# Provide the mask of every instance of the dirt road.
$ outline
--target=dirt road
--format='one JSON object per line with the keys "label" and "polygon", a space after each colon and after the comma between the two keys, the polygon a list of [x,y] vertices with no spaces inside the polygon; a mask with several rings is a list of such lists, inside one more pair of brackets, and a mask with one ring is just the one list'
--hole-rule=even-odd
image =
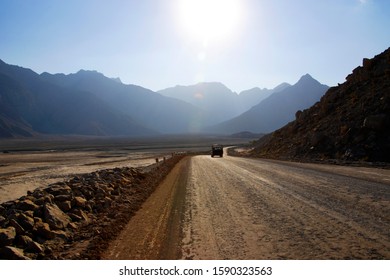
{"label": "dirt road", "polygon": [[215,158],[208,156],[194,156],[181,162],[136,215],[103,257],[109,259],[157,259],[161,258],[206,259],[390,259],[390,170],[292,163],[231,157]]}

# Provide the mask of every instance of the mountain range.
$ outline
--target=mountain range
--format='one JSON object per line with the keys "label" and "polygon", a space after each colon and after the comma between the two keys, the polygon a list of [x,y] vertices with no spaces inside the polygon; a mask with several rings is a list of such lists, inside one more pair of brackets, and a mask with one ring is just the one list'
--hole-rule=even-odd
{"label": "mountain range", "polygon": [[207,123],[208,126],[222,122],[235,117],[246,111],[268,97],[273,93],[284,89],[291,85],[284,83],[273,89],[265,89],[255,88],[241,92],[240,94],[233,92],[221,83],[215,82],[204,83],[188,86],[178,86],[158,91],[162,95],[175,98],[189,103],[209,113],[209,119]]}
{"label": "mountain range", "polygon": [[[237,94],[220,83],[202,83],[191,86],[178,86],[155,92],[139,86],[123,84],[119,79],[109,78],[98,72],[81,70],[74,74],[50,74],[45,72],[40,75],[29,69],[7,64],[0,60],[0,138],[23,137],[52,134],[59,135],[127,136],[151,136],[161,134],[179,134],[204,132],[226,134],[241,132],[245,130],[253,132],[267,132],[271,129],[276,129],[290,121],[291,112],[308,107],[320,98],[321,90],[325,88],[307,74],[294,85],[284,83],[273,89],[254,88]],[[278,111],[281,113],[281,117],[274,113]]]}
{"label": "mountain range", "polygon": [[8,137],[31,136],[39,134],[69,134],[92,135],[149,135],[155,132],[139,123],[126,114],[122,114],[101,100],[93,93],[86,91],[76,90],[56,85],[46,81],[39,75],[31,70],[6,64],[0,61],[0,133],[1,137]]}
{"label": "mountain range", "polygon": [[187,133],[197,131],[200,129],[197,125],[207,118],[207,113],[190,104],[174,98],[165,97],[150,90],[136,85],[126,85],[116,80],[105,77],[104,75],[95,71],[86,71],[82,70],[77,73],[68,75],[60,74],[53,75],[46,73],[41,74],[41,78],[48,82],[71,90],[89,92],[94,94],[96,98],[104,102],[108,107],[112,108],[119,113],[130,117],[138,123],[146,127],[155,132],[155,134],[162,133]]}
{"label": "mountain range", "polygon": [[308,74],[302,76],[296,84],[287,87],[270,95],[270,96],[240,115],[234,118],[209,128],[209,131],[213,131],[217,133],[223,133],[227,134],[234,133],[238,131],[249,131],[257,133],[268,133],[281,127],[291,121],[294,120],[296,111],[308,108],[320,99],[329,87],[320,83]]}

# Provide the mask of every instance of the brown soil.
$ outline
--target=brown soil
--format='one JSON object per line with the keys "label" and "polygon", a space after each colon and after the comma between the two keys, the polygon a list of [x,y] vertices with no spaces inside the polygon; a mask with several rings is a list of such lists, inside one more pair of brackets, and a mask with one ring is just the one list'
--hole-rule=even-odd
{"label": "brown soil", "polygon": [[181,242],[182,234],[180,225],[184,214],[186,186],[189,168],[190,158],[187,157],[176,165],[171,172],[143,205],[142,207],[129,222],[118,237],[110,245],[107,250],[102,256],[103,259],[177,259],[181,257]]}

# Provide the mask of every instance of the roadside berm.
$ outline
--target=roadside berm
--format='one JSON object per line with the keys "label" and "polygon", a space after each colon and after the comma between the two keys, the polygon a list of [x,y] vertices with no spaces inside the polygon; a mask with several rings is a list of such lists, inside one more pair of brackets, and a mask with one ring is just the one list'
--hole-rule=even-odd
{"label": "roadside berm", "polygon": [[55,183],[43,188],[39,188],[16,200],[0,204],[0,259],[99,259],[101,254],[107,247],[109,242],[115,238],[130,219],[175,165],[185,155],[176,155],[146,168],[133,168],[127,167],[102,170],[91,173],[76,176],[68,181]]}

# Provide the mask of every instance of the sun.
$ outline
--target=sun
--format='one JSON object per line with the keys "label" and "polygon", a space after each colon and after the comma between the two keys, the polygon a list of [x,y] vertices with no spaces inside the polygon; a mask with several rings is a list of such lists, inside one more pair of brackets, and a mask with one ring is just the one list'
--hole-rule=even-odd
{"label": "sun", "polygon": [[240,18],[240,5],[239,0],[179,0],[178,7],[179,7],[178,11],[180,20],[180,24],[184,31],[195,40],[198,40],[207,45],[210,41],[216,41],[227,38],[233,34],[237,28]]}

